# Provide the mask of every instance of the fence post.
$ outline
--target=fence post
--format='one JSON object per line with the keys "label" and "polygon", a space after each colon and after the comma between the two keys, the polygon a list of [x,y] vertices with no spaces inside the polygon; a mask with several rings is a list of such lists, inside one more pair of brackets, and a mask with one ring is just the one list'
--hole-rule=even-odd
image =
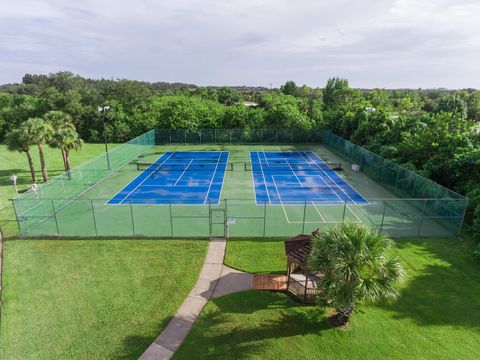
{"label": "fence post", "polygon": [[381,224],[380,229],[379,233],[380,232],[381,233],[383,229],[384,221],[385,214],[387,205],[386,201],[384,201],[384,207],[383,211]]}
{"label": "fence post", "polygon": [[212,227],[213,229],[212,222],[212,213],[210,199],[208,199],[208,204],[209,220],[209,236],[211,239],[212,235]]}
{"label": "fence post", "polygon": [[428,199],[424,199],[424,202],[423,207],[421,213],[421,217],[419,226],[417,232],[417,237],[420,237],[421,229],[422,228],[425,216],[425,212],[426,206]]}
{"label": "fence post", "polygon": [[52,208],[53,212],[56,226],[57,234],[57,236],[60,236],[60,234],[58,222],[56,214],[56,212],[54,204],[54,200],[53,199],[51,200]]}
{"label": "fence post", "polygon": [[217,140],[216,142],[217,134],[217,129],[214,129],[214,144],[216,144]]}
{"label": "fence post", "polygon": [[134,216],[132,204],[131,199],[129,199],[130,211],[132,226],[133,233],[133,237],[136,237],[136,234],[134,220]]}
{"label": "fence post", "polygon": [[171,232],[171,236],[173,239],[174,235],[173,223],[172,210],[172,205],[173,204],[169,203],[169,214],[170,218]]}
{"label": "fence post", "polygon": [[266,204],[267,204],[265,200],[264,205],[264,223],[263,234],[263,238],[267,237],[266,236],[266,217],[267,211],[266,213],[267,208]]}
{"label": "fence post", "polygon": [[343,224],[345,220],[347,201],[345,197],[344,201],[343,214],[342,218],[342,222]]}
{"label": "fence post", "polygon": [[[12,207],[13,207],[17,224],[19,231],[20,236],[21,238],[23,234],[22,233],[20,223],[19,216],[15,207],[15,199],[11,199],[12,203]],[[20,200],[17,198],[16,200],[20,208]],[[21,213],[20,216],[22,216]]]}
{"label": "fence post", "polygon": [[97,236],[98,238],[98,232],[96,220],[94,207],[93,202],[93,200],[90,200],[91,204],[92,213],[94,225],[96,238]]}
{"label": "fence post", "polygon": [[187,143],[186,138],[186,130],[184,130],[184,144],[186,144]]}
{"label": "fence post", "polygon": [[224,210],[224,233],[227,239],[229,238],[228,229],[228,213],[227,206],[228,208],[227,202],[227,198],[225,198],[224,201],[225,201]]}
{"label": "fence post", "polygon": [[306,206],[307,202],[305,199],[304,204],[303,218],[302,225],[302,230],[301,234],[304,234],[305,228],[306,212]]}

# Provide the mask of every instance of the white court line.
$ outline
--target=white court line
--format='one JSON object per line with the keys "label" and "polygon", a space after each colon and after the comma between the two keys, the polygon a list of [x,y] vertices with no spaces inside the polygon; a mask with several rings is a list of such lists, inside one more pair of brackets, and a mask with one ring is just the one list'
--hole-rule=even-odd
{"label": "white court line", "polygon": [[[340,189],[352,202],[355,206],[356,204],[354,200],[339,186],[337,184],[336,188]],[[328,174],[328,173],[321,169],[321,167],[316,164],[319,168],[335,185],[336,183]],[[322,180],[325,184],[326,185],[331,188],[339,200],[342,200],[338,195],[336,191],[328,184],[322,179]],[[356,217],[359,222],[361,222],[360,218],[348,207],[348,204],[345,204],[351,213]],[[311,160],[315,160],[308,156],[306,152],[305,151],[305,155],[307,155],[310,159]]]}
{"label": "white court line", "polygon": [[[269,202],[269,204],[272,204],[271,201],[267,184],[265,175],[263,170],[263,166],[260,161],[259,152],[256,152],[258,160],[259,160],[259,165],[261,169],[264,182],[266,193],[267,191],[267,195]],[[253,163],[252,165],[252,171],[253,169]],[[254,175],[253,172],[252,175]],[[273,179],[273,176],[272,177]]]}
{"label": "white court line", "polygon": [[[266,162],[267,166],[270,166],[268,159],[266,156],[266,155],[265,151],[262,151],[263,156]],[[259,159],[260,161],[260,158]]]}
{"label": "white court line", "polygon": [[302,188],[304,187],[302,183],[299,179],[296,173],[289,162],[288,159],[285,159],[287,163],[290,168],[290,169],[298,182]]}
{"label": "white court line", "polygon": [[288,224],[290,221],[287,214],[284,206],[279,192],[274,177],[274,175],[272,175],[272,177],[273,183],[275,188],[280,201],[280,203],[282,207],[284,213]]}
{"label": "white court line", "polygon": [[[139,187],[152,175],[155,171],[156,170],[168,160],[175,152],[172,152],[164,161],[155,168],[155,170],[151,171],[149,175],[144,179],[131,191],[118,203],[121,204]],[[138,176],[140,176],[144,173],[142,172],[143,173]],[[133,182],[136,178],[133,180],[132,180]],[[131,183],[130,181],[129,185]]]}
{"label": "white court line", "polygon": [[[338,199],[338,200],[342,201],[342,200],[338,195],[336,191],[328,184],[322,179],[323,182],[328,186]],[[327,176],[329,175],[317,164],[315,164],[322,172],[324,174]],[[304,158],[305,158],[303,154],[307,155],[306,154],[306,152],[300,152],[301,156]],[[333,182],[335,184],[337,183],[332,179],[329,177]],[[311,157],[310,160],[312,160]],[[347,193],[346,195],[348,196]]]}
{"label": "white court line", "polygon": [[180,180],[183,176],[187,170],[189,166],[190,166],[193,161],[193,160],[192,158],[180,176],[176,181],[173,186],[175,187]]}
{"label": "white court line", "polygon": [[325,219],[317,207],[315,203],[312,202],[313,205],[317,212],[320,216],[322,218],[323,222],[327,222],[326,221]]}
{"label": "white court line", "polygon": [[[217,205],[220,204],[222,192],[223,190],[223,186],[225,182],[226,173],[228,165],[229,156],[229,152],[222,151],[221,154],[226,153],[227,155],[227,157],[225,161],[225,168],[224,170],[222,182],[219,196]],[[233,168],[232,169],[233,171]]]}
{"label": "white court line", "polygon": [[214,179],[218,168],[219,162],[221,158],[222,152],[220,152],[218,157],[217,160],[216,167],[215,167],[213,175],[211,179],[210,178],[210,183],[205,196],[204,200],[204,204],[205,204],[208,198],[209,193]]}

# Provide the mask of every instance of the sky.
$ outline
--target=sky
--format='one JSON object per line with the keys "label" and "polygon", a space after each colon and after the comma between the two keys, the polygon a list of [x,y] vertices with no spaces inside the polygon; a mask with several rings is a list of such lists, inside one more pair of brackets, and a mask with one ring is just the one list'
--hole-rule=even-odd
{"label": "sky", "polygon": [[129,0],[0,0],[0,83],[20,82],[24,73],[46,73],[66,71],[92,78],[121,78],[150,81],[185,82],[200,85],[242,85],[276,87],[289,80],[315,87],[323,87],[329,77],[338,76],[349,79],[352,87],[373,88],[381,87],[392,88],[480,88],[480,0],[238,0]]}

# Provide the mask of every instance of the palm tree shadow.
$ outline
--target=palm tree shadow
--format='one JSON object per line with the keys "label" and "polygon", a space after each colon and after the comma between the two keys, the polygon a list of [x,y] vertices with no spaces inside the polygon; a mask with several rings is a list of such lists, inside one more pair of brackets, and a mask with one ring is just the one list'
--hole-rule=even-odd
{"label": "palm tree shadow", "polygon": [[[206,358],[217,359],[241,359],[256,356],[260,356],[265,353],[266,341],[273,339],[285,338],[308,334],[319,334],[323,331],[331,328],[323,314],[315,308],[299,305],[285,295],[281,294],[274,294],[266,292],[251,291],[249,292],[237,293],[212,300],[216,307],[215,311],[210,311],[201,316],[188,338],[185,346],[180,348],[179,352],[180,358],[202,359]],[[226,326],[230,321],[232,315],[236,318],[234,326]],[[195,348],[195,354],[190,353]],[[241,316],[240,321],[237,315]]]}
{"label": "palm tree shadow", "polygon": [[409,259],[405,259],[409,279],[398,300],[393,303],[380,304],[379,307],[390,311],[396,319],[411,319],[419,326],[442,325],[452,325],[470,328],[480,331],[480,274],[478,267],[471,260],[468,255],[454,239],[427,239],[416,243],[406,240],[397,240],[397,247],[403,248],[409,246],[414,245],[413,253],[427,259],[428,263],[419,264]]}

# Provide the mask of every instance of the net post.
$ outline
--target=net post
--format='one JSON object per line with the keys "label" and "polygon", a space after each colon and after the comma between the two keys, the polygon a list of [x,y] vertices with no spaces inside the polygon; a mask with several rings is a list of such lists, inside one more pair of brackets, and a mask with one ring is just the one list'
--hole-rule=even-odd
{"label": "net post", "polygon": [[388,202],[384,201],[384,206],[382,216],[381,224],[379,232],[382,233],[384,222],[385,215],[386,211],[387,203]]}
{"label": "net post", "polygon": [[136,237],[136,233],[135,229],[134,218],[133,208],[132,204],[131,199],[129,199],[129,203],[131,219],[132,225],[133,237]]}
{"label": "net post", "polygon": [[306,206],[307,202],[305,199],[304,204],[303,218],[302,225],[302,230],[301,234],[304,234],[305,227],[306,211]]}
{"label": "net post", "polygon": [[93,198],[91,201],[90,199],[92,214],[93,220],[95,232],[96,237],[98,238],[98,232],[95,213],[93,202]]}
{"label": "net post", "polygon": [[58,222],[55,208],[54,204],[54,200],[52,198],[51,202],[54,216],[56,227],[57,232],[57,236],[60,236],[60,234]]}
{"label": "net post", "polygon": [[171,232],[171,236],[173,239],[174,235],[173,221],[172,212],[172,205],[173,204],[169,203],[169,212]]}
{"label": "net post", "polygon": [[342,222],[343,224],[345,220],[346,212],[347,200],[348,199],[344,198],[344,204],[343,211]]}

